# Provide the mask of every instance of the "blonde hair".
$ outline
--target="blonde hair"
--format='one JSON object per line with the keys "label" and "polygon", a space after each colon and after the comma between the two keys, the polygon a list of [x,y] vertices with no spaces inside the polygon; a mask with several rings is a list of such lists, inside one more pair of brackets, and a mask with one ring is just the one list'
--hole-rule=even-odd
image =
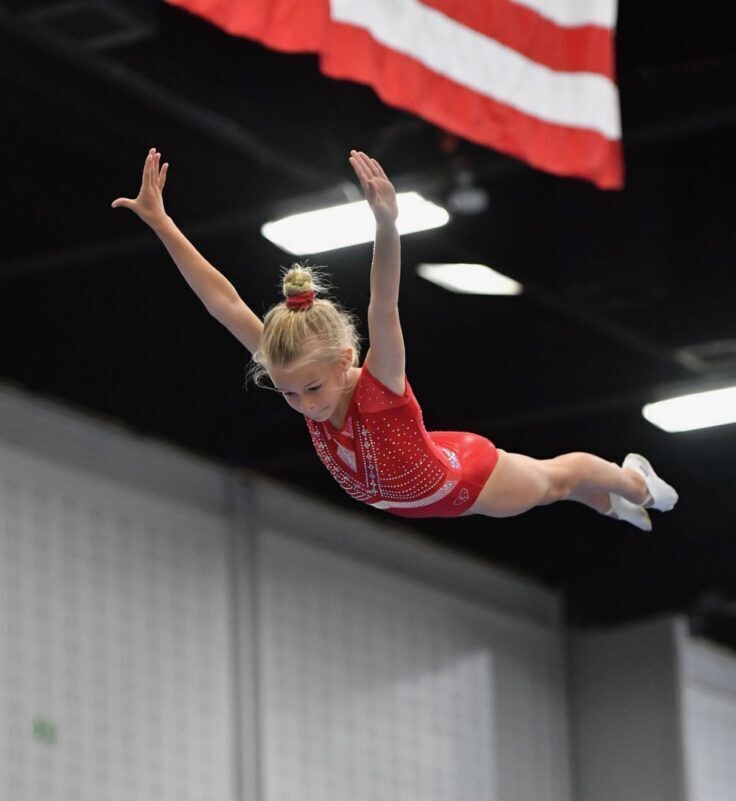
{"label": "blonde hair", "polygon": [[270,365],[283,368],[296,362],[321,361],[340,361],[346,348],[351,348],[353,352],[353,365],[359,365],[360,340],[357,330],[355,317],[332,300],[316,297],[311,305],[302,309],[290,308],[285,302],[290,297],[310,290],[322,295],[328,288],[327,280],[317,268],[306,264],[295,263],[282,274],[282,290],[285,300],[272,306],[265,315],[261,346],[254,354],[246,378],[252,379],[256,385],[263,386]]}

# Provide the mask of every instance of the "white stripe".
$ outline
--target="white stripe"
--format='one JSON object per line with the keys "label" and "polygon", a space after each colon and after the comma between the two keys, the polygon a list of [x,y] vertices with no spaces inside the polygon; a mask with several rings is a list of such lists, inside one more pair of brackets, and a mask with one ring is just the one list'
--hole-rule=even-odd
{"label": "white stripe", "polygon": [[426,6],[417,0],[329,0],[333,20],[367,29],[378,42],[417,60],[433,71],[488,97],[547,122],[597,131],[610,139],[619,139],[621,135],[617,88],[607,77],[590,73],[561,73],[539,64]]}
{"label": "white stripe", "polygon": [[611,29],[615,28],[617,15],[617,0],[513,0],[518,5],[529,8],[559,25],[573,27],[591,24]]}
{"label": "white stripe", "polygon": [[450,494],[458,483],[458,480],[446,480],[440,488],[431,495],[418,500],[408,501],[380,501],[368,504],[374,507],[382,510],[391,509],[411,509],[422,508],[437,502]]}

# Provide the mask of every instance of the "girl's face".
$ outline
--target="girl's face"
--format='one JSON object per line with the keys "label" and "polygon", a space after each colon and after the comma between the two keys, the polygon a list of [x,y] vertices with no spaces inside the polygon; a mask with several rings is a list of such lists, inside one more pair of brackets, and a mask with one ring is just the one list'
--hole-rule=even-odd
{"label": "girl's face", "polygon": [[339,361],[316,361],[297,366],[284,368],[270,367],[269,374],[277,390],[281,393],[292,408],[316,421],[322,422],[330,418],[338,412],[346,402],[351,373],[352,352],[347,348],[343,359]]}

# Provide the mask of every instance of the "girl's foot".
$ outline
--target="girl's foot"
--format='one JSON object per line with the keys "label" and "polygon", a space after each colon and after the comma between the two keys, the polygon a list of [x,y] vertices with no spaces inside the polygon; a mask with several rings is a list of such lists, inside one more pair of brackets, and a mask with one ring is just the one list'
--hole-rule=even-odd
{"label": "girl's foot", "polygon": [[618,495],[611,493],[610,496],[611,508],[607,515],[623,521],[628,522],[643,531],[652,531],[652,524],[649,515],[646,509],[633,503]]}
{"label": "girl's foot", "polygon": [[645,482],[650,496],[643,504],[646,508],[652,508],[663,512],[671,510],[678,501],[678,495],[674,488],[658,477],[648,460],[638,454],[629,453],[622,463],[622,468],[633,470],[641,475]]}

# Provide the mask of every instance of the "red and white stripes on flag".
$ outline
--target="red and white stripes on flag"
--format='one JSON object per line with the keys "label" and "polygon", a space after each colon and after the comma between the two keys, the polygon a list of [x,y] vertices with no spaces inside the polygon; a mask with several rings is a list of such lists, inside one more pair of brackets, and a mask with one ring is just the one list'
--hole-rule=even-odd
{"label": "red and white stripes on flag", "polygon": [[619,105],[614,72],[614,40],[617,0],[167,0],[172,4],[197,14],[233,34],[254,39],[273,48],[287,51],[319,53],[322,72],[332,77],[359,81],[370,85],[386,103],[408,110],[459,136],[516,157],[551,173],[588,179],[602,188],[619,188],[624,184]]}

